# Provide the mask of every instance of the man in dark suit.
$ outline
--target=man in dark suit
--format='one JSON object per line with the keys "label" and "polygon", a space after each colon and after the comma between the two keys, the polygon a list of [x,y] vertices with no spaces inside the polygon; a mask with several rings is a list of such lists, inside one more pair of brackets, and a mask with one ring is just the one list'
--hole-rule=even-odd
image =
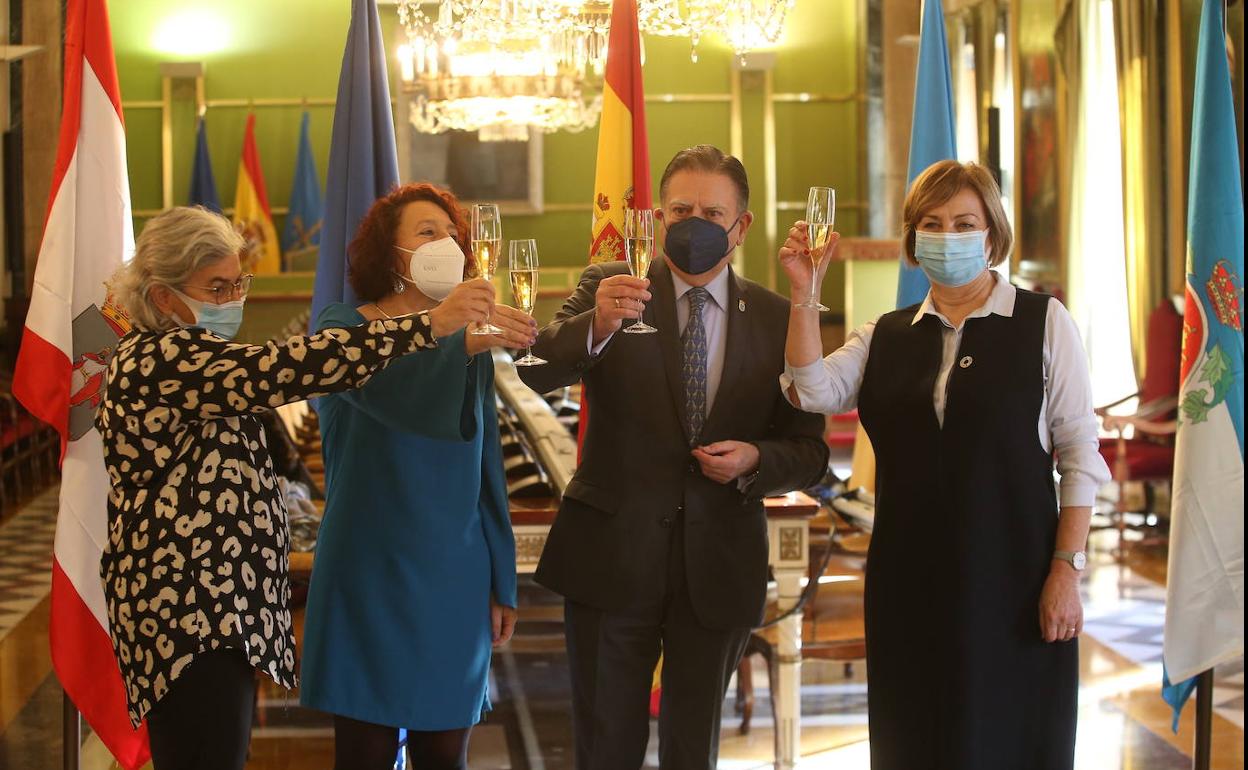
{"label": "man in dark suit", "polygon": [[[661,177],[656,242],[665,258],[652,264],[648,280],[631,277],[624,262],[591,265],[533,349],[550,363],[521,370],[522,380],[540,393],[583,380],[589,419],[578,470],[568,485],[536,573],[536,581],[565,596],[565,624],[573,690],[577,770],[635,770],[642,765],[649,733],[648,706],[652,674],[661,651],[664,656],[659,732],[662,768],[715,768],[723,697],[752,628],[763,619],[768,565],[767,527],[762,498],[815,484],[825,471],[828,453],[821,439],[822,417],[796,411],[784,400],[777,382],[783,370],[789,301],[734,273],[728,262],[750,226],[747,176],[740,162],[705,144],[677,153]],[[623,323],[639,317],[659,331],[652,334],[621,333]]]}

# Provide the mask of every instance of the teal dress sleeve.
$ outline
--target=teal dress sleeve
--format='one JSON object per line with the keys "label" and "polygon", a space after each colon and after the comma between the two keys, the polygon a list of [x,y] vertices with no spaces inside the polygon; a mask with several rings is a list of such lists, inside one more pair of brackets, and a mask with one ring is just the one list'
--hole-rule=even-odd
{"label": "teal dress sleeve", "polygon": [[499,603],[515,609],[517,602],[517,583],[515,542],[510,518],[506,479],[503,467],[494,384],[494,371],[489,355],[481,353],[476,364],[480,371],[481,418],[483,425],[482,466],[482,480],[479,504],[483,529],[490,556],[492,576],[491,585],[494,598]]}
{"label": "teal dress sleeve", "polygon": [[[438,341],[438,348],[426,351],[434,355],[408,355],[396,360],[386,369],[373,377],[364,388],[334,395],[385,425],[439,440],[470,441],[476,434],[475,411],[476,382],[465,347],[465,331],[461,330]],[[317,320],[317,329],[356,326],[366,321],[358,310],[346,304],[336,303],[326,307]],[[463,387],[448,387],[448,383],[461,382]]]}

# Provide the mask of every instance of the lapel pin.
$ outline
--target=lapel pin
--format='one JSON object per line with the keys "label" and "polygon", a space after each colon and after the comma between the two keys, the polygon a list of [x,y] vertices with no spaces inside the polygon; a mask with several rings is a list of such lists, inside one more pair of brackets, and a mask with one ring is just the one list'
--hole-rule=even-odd
{"label": "lapel pin", "polygon": [[740,312],[745,312],[746,308],[746,304],[744,299],[739,299],[738,307]]}

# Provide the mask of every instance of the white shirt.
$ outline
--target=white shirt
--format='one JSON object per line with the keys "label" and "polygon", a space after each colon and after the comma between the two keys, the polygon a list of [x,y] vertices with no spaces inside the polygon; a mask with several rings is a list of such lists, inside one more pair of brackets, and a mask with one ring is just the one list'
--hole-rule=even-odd
{"label": "white shirt", "polygon": [[[1046,451],[1057,451],[1057,468],[1060,478],[1060,504],[1064,507],[1092,506],[1098,489],[1110,479],[1110,472],[1098,449],[1097,425],[1086,358],[1078,329],[1066,308],[1055,299],[1050,299],[1047,310],[1043,350],[1044,394],[1038,424],[1038,438]],[[792,367],[786,360],[786,370],[779,380],[787,399],[790,384],[795,386],[803,410],[828,414],[844,413],[856,407],[876,323],[872,320],[851,332],[844,346],[824,358],[803,367]],[[956,328],[934,308],[930,293],[912,319],[912,325],[930,313],[942,322],[942,358],[933,393],[933,406],[937,417],[943,427],[948,381],[960,344],[965,322]],[[995,275],[996,283],[985,305],[966,316],[971,319],[992,314],[1012,318],[1017,289]]]}
{"label": "white shirt", "polygon": [[[706,417],[710,414],[721,379],[725,353],[730,272],[726,267],[705,287],[709,295],[708,300],[703,303],[702,314],[707,346],[706,397]],[[679,335],[683,335],[688,322],[690,305],[687,293],[693,287],[669,270],[673,284]],[[597,345],[593,345],[593,330],[591,325],[587,342],[589,352],[593,355],[599,354],[613,335],[609,336]]]}

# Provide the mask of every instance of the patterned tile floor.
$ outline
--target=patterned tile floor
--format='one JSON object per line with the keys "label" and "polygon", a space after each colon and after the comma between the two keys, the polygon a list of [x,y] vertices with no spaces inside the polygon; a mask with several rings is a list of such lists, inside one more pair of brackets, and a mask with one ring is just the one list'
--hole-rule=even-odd
{"label": "patterned tile floor", "polygon": [[47,595],[50,586],[52,553],[58,504],[58,488],[54,487],[36,498],[0,527],[0,641]]}
{"label": "patterned tile floor", "polygon": [[[1190,767],[1191,707],[1177,736],[1169,730],[1169,712],[1158,696],[1165,590],[1133,569],[1118,565],[1101,552],[1085,580],[1086,629],[1081,648],[1082,677],[1077,770],[1175,770]],[[59,767],[61,693],[46,658],[47,594],[57,497],[53,490],[37,499],[0,527],[0,770],[42,770]],[[572,767],[566,658],[558,644],[559,622],[537,620],[521,624],[525,640],[497,656],[492,685],[497,708],[474,733],[469,763],[473,769],[568,770]],[[866,715],[866,684],[861,665],[847,679],[840,666],[809,662],[803,669],[803,770],[866,770],[869,766]],[[332,765],[332,731],[326,716],[298,708],[296,694],[265,686],[248,769],[327,768]],[[725,708],[720,767],[741,770],[770,767],[773,740],[764,669],[755,666],[756,704],[752,730],[743,736],[731,696]],[[1214,768],[1243,768],[1243,659],[1217,670]],[[98,740],[88,736],[83,752],[83,770],[102,770],[113,767]],[[530,584],[524,594],[534,606],[548,608],[557,598]],[[656,741],[652,741],[646,768],[657,767]]]}
{"label": "patterned tile floor", "polygon": [[[1092,571],[1084,586],[1085,614],[1085,635],[1093,638],[1155,676],[1157,681],[1161,679],[1165,608],[1165,588],[1130,571],[1119,569],[1109,558],[1101,558],[1099,568]],[[1215,668],[1214,708],[1216,713],[1236,725],[1242,730],[1244,726],[1244,659],[1240,658]]]}

